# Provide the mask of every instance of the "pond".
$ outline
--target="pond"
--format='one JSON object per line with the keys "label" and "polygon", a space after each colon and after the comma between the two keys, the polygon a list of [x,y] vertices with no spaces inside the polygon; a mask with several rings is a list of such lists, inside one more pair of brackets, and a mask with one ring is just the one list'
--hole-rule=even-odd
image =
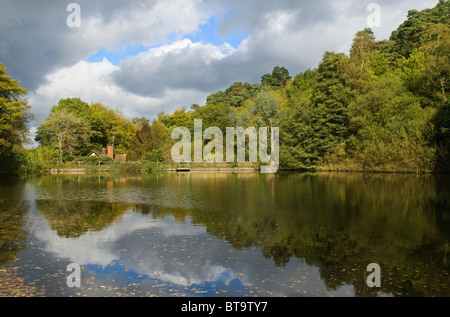
{"label": "pond", "polygon": [[[411,296],[415,297],[450,296],[450,184],[447,176],[430,175],[307,173],[260,174],[256,173],[163,173],[151,175],[111,175],[107,174],[49,175],[21,180],[2,179],[0,183],[0,296],[35,296],[58,297],[78,296],[137,297],[145,296],[170,297],[302,297]],[[370,288],[368,264],[379,264],[379,285]],[[80,285],[69,285],[71,271],[67,268],[73,262],[79,267]]]}

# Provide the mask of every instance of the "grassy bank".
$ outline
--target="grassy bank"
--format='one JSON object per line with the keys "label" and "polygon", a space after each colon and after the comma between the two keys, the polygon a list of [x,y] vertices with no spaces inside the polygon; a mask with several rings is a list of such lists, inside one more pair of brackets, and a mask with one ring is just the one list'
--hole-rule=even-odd
{"label": "grassy bank", "polygon": [[255,163],[245,163],[241,164],[231,163],[183,163],[179,164],[175,163],[161,163],[141,161],[137,162],[129,162],[103,161],[99,160],[94,162],[76,161],[69,162],[62,164],[56,164],[48,165],[47,168],[29,173],[30,174],[60,174],[107,173],[119,173],[142,174],[147,174],[159,172],[165,172],[188,171],[194,172],[199,171],[222,172],[254,172],[259,171],[259,164]]}

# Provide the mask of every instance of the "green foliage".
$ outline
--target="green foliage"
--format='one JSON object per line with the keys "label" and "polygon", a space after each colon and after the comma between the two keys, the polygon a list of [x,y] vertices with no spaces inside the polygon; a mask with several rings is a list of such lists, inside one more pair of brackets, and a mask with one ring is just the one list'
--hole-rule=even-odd
{"label": "green foliage", "polygon": [[77,162],[88,165],[95,165],[105,163],[113,163],[114,161],[112,158],[108,157],[86,156],[85,157],[81,157],[76,159]]}
{"label": "green foliage", "polygon": [[279,100],[274,94],[269,91],[263,90],[256,97],[254,102],[248,108],[249,113],[245,115],[251,120],[245,125],[252,125],[258,127],[272,127],[279,126],[280,120],[280,113]]}
{"label": "green foliage", "polygon": [[26,168],[28,173],[41,173],[48,172],[57,162],[59,158],[59,153],[57,149],[47,146],[40,145],[36,148],[28,152],[27,159],[28,160]]}
{"label": "green foliage", "polygon": [[426,35],[426,42],[421,46],[413,50],[409,59],[401,63],[402,74],[409,89],[422,98],[423,103],[429,106],[437,107],[443,104],[448,96],[448,92],[450,89],[450,27],[442,24],[436,24],[424,31],[423,34]]}
{"label": "green foliage", "polygon": [[435,142],[437,149],[437,158],[436,156],[437,164],[437,170],[444,171],[450,171],[450,98],[447,98],[445,104],[437,110],[436,114],[433,120],[435,127]]}
{"label": "green foliage", "polygon": [[[261,90],[261,85],[257,83],[252,85],[253,84],[237,82],[231,86],[224,91],[220,91],[216,93],[209,95],[206,102],[207,105],[222,104],[228,107],[237,107],[235,108],[243,107],[246,100],[254,98]],[[198,108],[193,109],[195,112]]]}
{"label": "green foliage", "polygon": [[191,112],[186,112],[186,107],[182,107],[182,108],[176,110],[173,114],[169,115],[164,112],[159,113],[158,116],[158,121],[162,122],[166,127],[170,129],[178,127],[192,127],[193,129],[193,124],[191,114],[192,116]]}
{"label": "green foliage", "polygon": [[375,37],[373,31],[367,28],[366,29],[357,33],[354,39],[350,52],[350,58],[355,59],[362,69],[366,66],[369,58],[369,54],[375,49]]}
{"label": "green foliage", "polygon": [[261,82],[263,86],[267,86],[276,89],[284,89],[289,81],[291,80],[291,76],[289,75],[289,71],[284,67],[282,67],[276,66],[273,71],[272,74],[266,74],[262,76]]}
{"label": "green foliage", "polygon": [[63,108],[51,112],[45,121],[38,127],[35,140],[41,143],[41,145],[48,146],[58,149],[59,155],[59,163],[63,163],[65,161],[78,154],[80,148],[89,146],[91,132],[91,126],[87,120],[72,113]]}
{"label": "green foliage", "polygon": [[169,158],[169,154],[172,142],[169,130],[162,121],[156,120],[150,125],[145,123],[140,130],[136,132],[131,142],[129,150],[129,155],[131,160],[143,160],[148,159],[155,162],[166,162]]}
{"label": "green foliage", "polygon": [[193,119],[201,119],[204,127],[218,127],[223,131],[230,126],[230,122],[228,114],[229,114],[229,108],[225,105],[221,103],[216,104],[208,104],[203,107],[199,107],[193,114]]}
{"label": "green foliage", "polygon": [[434,167],[430,156],[435,150],[429,145],[426,134],[427,127],[434,113],[433,109],[425,109],[421,107],[419,99],[407,90],[400,78],[393,76],[384,76],[370,84],[366,93],[357,97],[349,107],[350,125],[356,139],[352,139],[355,146],[352,150],[352,157],[366,170],[410,170],[429,171]]}
{"label": "green foliage", "polygon": [[318,73],[314,70],[308,70],[303,73],[298,74],[294,79],[293,83],[287,90],[291,111],[284,121],[284,123],[280,129],[280,163],[282,168],[289,169],[306,169],[314,166],[318,158],[313,142],[311,142],[314,136],[314,130],[312,127],[312,119],[314,111],[313,103],[311,101],[313,90],[317,82],[316,78]]}
{"label": "green foliage", "polygon": [[167,159],[162,149],[160,148],[153,150],[146,156],[146,160],[150,162],[165,162]]}
{"label": "green foliage", "polygon": [[134,118],[132,121],[132,123],[136,126],[138,130],[142,128],[144,124],[150,124],[150,122],[147,118],[143,117],[139,118]]}
{"label": "green foliage", "polygon": [[87,119],[91,116],[91,112],[87,103],[82,101],[80,98],[69,98],[65,99],[61,99],[58,103],[58,104],[52,107],[49,113],[53,113],[58,112],[64,110],[70,113],[72,113],[79,117],[81,117]]}
{"label": "green foliage", "polygon": [[[136,130],[135,125],[123,117],[121,113],[115,110],[110,109],[100,103],[96,103],[89,106],[92,113],[90,121],[94,131],[101,136],[96,140],[91,138],[91,142],[98,150],[110,144],[114,144],[116,154],[117,153],[126,153],[130,145],[131,140]],[[93,149],[91,148],[86,152],[89,152]]]}
{"label": "green foliage", "polygon": [[110,144],[114,144],[116,152],[125,152],[128,148],[132,137],[136,129],[134,124],[125,118],[117,111],[112,110],[99,103],[95,103],[90,105],[78,98],[69,98],[65,99],[61,99],[56,106],[53,106],[50,112],[50,116],[54,113],[61,111],[65,111],[72,114],[88,123],[90,127],[90,131],[89,142],[85,142],[76,146],[76,152],[82,155],[87,155],[93,149],[100,150]]}
{"label": "green foliage", "polygon": [[394,43],[393,50],[400,56],[405,59],[409,58],[410,54],[416,49],[421,46],[425,34],[428,28],[432,27],[433,24],[442,24],[447,26],[450,25],[450,2],[447,0],[439,0],[439,3],[433,9],[426,9],[422,11],[412,10],[408,11],[408,18],[404,23],[400,25],[398,29],[392,33],[391,39]]}
{"label": "green foliage", "polygon": [[18,170],[24,158],[24,150],[23,145],[27,140],[28,129],[27,124],[32,117],[29,111],[30,108],[26,99],[23,97],[27,91],[18,85],[21,84],[16,80],[14,80],[6,74],[6,68],[0,62],[0,162],[0,173],[12,173]]}
{"label": "green foliage", "polygon": [[326,53],[317,70],[310,70],[295,77],[292,83],[285,89],[289,99],[291,111],[282,125],[280,154],[282,168],[346,169],[380,171],[449,171],[449,124],[448,98],[450,62],[449,17],[449,1],[440,1],[435,8],[422,11],[411,11],[407,21],[396,30],[389,41],[375,41],[372,30],[366,29],[356,34],[349,57],[331,52]]}
{"label": "green foliage", "polygon": [[347,58],[346,55],[327,52],[319,66],[317,73],[317,82],[313,90],[311,101],[313,105],[313,109],[311,121],[311,127],[314,132],[311,142],[313,147],[320,159],[333,153],[336,149],[345,139],[348,135],[348,124],[349,120],[347,111],[347,107],[351,100],[351,90],[344,81],[339,68],[341,62]]}

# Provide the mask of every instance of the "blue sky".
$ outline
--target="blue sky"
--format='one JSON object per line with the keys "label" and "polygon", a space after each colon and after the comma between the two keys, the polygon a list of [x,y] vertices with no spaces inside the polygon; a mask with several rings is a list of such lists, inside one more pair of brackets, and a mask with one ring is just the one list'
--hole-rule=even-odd
{"label": "blue sky", "polygon": [[[183,39],[188,39],[194,42],[209,43],[218,46],[224,45],[226,43],[230,44],[232,47],[237,49],[241,42],[249,36],[249,32],[243,29],[241,30],[236,30],[228,34],[221,34],[217,31],[219,27],[216,16],[211,16],[207,23],[203,24],[199,27],[199,30],[194,33],[183,36]],[[127,57],[135,56],[150,49],[157,47],[164,43],[159,43],[152,46],[135,45],[125,42],[117,50],[111,51],[103,48],[85,60],[90,63],[96,63],[100,62],[105,58],[109,60],[112,64],[117,65],[124,59]],[[167,42],[173,42],[177,40],[177,34],[172,34],[167,37]]]}
{"label": "blue sky", "polygon": [[92,63],[97,63],[101,62],[105,58],[109,60],[112,64],[117,65],[125,58],[130,56],[134,56],[151,48],[152,47],[147,47],[140,45],[134,45],[127,43],[129,44],[124,44],[124,48],[117,51],[111,52],[103,48],[101,49],[93,55],[86,59],[87,62]]}
{"label": "blue sky", "polygon": [[198,42],[209,43],[216,45],[222,45],[226,43],[230,44],[233,48],[238,48],[242,41],[249,36],[249,32],[245,29],[235,30],[227,34],[222,35],[218,32],[219,24],[216,16],[212,16],[208,21],[208,22],[200,26],[200,30],[193,34],[186,35],[185,39],[187,38],[194,42]]}

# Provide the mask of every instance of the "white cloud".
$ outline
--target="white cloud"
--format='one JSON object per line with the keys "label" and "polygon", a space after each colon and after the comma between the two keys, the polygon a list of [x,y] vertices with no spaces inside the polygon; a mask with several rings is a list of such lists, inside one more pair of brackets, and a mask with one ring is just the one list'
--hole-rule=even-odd
{"label": "white cloud", "polygon": [[[51,230],[46,219],[41,216],[35,217],[33,227],[34,236],[45,243],[46,251],[53,253],[55,257],[66,259],[74,263],[84,266],[91,264],[95,264],[104,268],[116,261],[137,273],[156,277],[165,281],[186,286],[208,282],[218,281],[224,272],[230,273],[226,282],[240,276],[236,273],[228,270],[221,265],[213,264],[211,259],[212,253],[206,254],[206,259],[197,261],[189,265],[179,260],[175,261],[162,261],[167,252],[160,251],[156,248],[127,245],[127,253],[123,256],[115,250],[114,246],[125,238],[144,231],[152,232],[157,230],[165,241],[175,237],[202,237],[206,231],[205,227],[195,226],[188,223],[181,225],[171,217],[166,217],[163,222],[132,212],[128,212],[112,225],[100,231],[90,231],[77,238],[67,238],[59,237],[57,232]],[[184,268],[180,269],[179,263],[183,264]],[[136,257],[143,260],[136,261]]]}
{"label": "white cloud", "polygon": [[227,73],[220,70],[220,62],[228,56],[233,54],[234,50],[231,46],[227,45],[220,47],[211,44],[193,43],[188,39],[184,40],[175,42],[169,45],[151,49],[136,56],[128,58],[118,65],[121,67],[115,72],[114,77],[116,83],[127,90],[143,96],[159,96],[172,90],[193,90],[202,91],[203,93],[212,92],[223,85],[223,79],[222,75]]}
{"label": "white cloud", "polygon": [[131,118],[144,115],[150,118],[156,117],[157,113],[164,111],[168,113],[175,110],[188,101],[194,103],[203,98],[203,94],[192,89],[182,89],[166,91],[157,98],[149,96],[145,97],[132,93],[126,91],[115,83],[112,77],[113,73],[119,70],[119,66],[115,66],[106,59],[98,63],[91,63],[82,61],[70,67],[65,67],[53,72],[46,76],[46,83],[42,85],[35,91],[29,95],[30,103],[38,124],[44,120],[52,106],[57,104],[60,99],[67,98],[79,98],[84,101],[90,103],[94,103],[99,102],[113,109],[121,111],[124,116]]}
{"label": "white cloud", "polygon": [[208,10],[205,4],[200,0],[177,0],[163,1],[161,0],[156,2],[130,2],[127,7],[115,11],[112,15],[106,18],[99,14],[90,17],[83,20],[81,31],[79,35],[85,43],[95,46],[96,50],[103,48],[114,50],[124,42],[146,46],[153,45],[165,40],[169,36],[173,34],[182,34],[191,33],[197,31],[200,25],[206,22],[209,16]]}

